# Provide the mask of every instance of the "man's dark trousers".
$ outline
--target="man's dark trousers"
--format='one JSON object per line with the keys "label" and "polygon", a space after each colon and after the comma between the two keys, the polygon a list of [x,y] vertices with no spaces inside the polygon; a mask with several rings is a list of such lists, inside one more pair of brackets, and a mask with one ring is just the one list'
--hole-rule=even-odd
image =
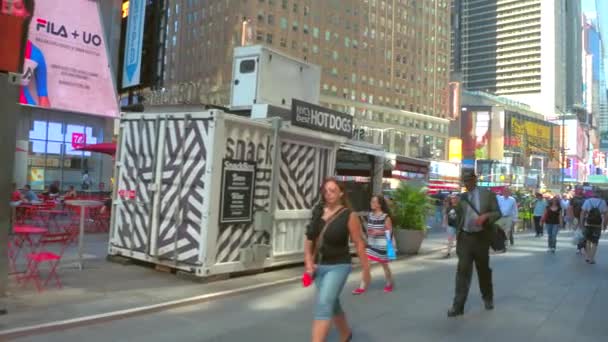
{"label": "man's dark trousers", "polygon": [[490,241],[485,231],[474,233],[468,233],[462,230],[458,235],[456,250],[458,258],[458,262],[456,278],[456,292],[453,307],[457,309],[463,309],[469,292],[474,263],[477,271],[480,290],[484,301],[493,301],[492,271],[489,267],[489,253]]}

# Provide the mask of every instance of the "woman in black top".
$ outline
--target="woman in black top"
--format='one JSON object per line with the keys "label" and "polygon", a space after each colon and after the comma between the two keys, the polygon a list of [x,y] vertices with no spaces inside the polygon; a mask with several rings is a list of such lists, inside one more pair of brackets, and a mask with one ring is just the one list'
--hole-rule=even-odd
{"label": "woman in black top", "polygon": [[339,300],[339,296],[352,269],[349,247],[349,236],[355,245],[363,271],[363,279],[367,284],[371,278],[369,265],[362,236],[362,228],[357,215],[350,210],[344,190],[335,179],[327,179],[321,188],[322,202],[314,208],[311,222],[307,228],[305,244],[305,262],[306,272],[314,277],[318,292],[315,308],[314,321],[312,327],[312,342],[325,342],[333,321],[340,333],[341,341],[351,341],[352,333]]}
{"label": "woman in black top", "polygon": [[544,224],[548,237],[548,251],[555,254],[556,248],[556,239],[560,226],[562,226],[563,222],[562,208],[561,207],[560,199],[556,196],[551,199],[548,207],[546,208],[545,213],[541,219],[541,224]]}

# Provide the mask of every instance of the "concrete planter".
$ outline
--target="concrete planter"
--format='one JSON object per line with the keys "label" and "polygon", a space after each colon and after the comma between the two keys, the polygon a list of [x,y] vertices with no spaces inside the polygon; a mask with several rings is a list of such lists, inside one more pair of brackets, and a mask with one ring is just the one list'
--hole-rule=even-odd
{"label": "concrete planter", "polygon": [[421,246],[422,242],[426,236],[426,231],[422,230],[394,229],[394,232],[397,245],[397,249],[399,253],[404,254],[418,254]]}

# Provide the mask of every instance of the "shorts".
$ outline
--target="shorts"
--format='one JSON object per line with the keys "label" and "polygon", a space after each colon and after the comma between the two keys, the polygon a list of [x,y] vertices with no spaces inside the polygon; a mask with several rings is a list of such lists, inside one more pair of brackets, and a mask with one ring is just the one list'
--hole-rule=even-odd
{"label": "shorts", "polygon": [[586,241],[588,241],[594,244],[598,244],[601,236],[601,227],[593,227],[587,226],[584,233]]}
{"label": "shorts", "polygon": [[456,228],[451,226],[448,226],[447,229],[448,239],[452,240],[456,238]]}
{"label": "shorts", "polygon": [[343,313],[339,298],[348,277],[352,269],[352,264],[336,264],[334,265],[317,265],[315,276],[315,284],[318,290],[314,311],[314,320],[330,320],[334,317]]}

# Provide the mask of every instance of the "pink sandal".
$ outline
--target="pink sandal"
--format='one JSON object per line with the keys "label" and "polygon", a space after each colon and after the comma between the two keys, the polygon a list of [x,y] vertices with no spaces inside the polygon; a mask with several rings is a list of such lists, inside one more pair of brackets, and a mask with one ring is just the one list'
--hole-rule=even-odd
{"label": "pink sandal", "polygon": [[360,288],[360,287],[352,291],[352,294],[355,295],[360,295],[366,292],[366,289],[364,288]]}
{"label": "pink sandal", "polygon": [[392,284],[390,285],[386,285],[384,288],[384,292],[387,293],[393,292],[393,286]]}

